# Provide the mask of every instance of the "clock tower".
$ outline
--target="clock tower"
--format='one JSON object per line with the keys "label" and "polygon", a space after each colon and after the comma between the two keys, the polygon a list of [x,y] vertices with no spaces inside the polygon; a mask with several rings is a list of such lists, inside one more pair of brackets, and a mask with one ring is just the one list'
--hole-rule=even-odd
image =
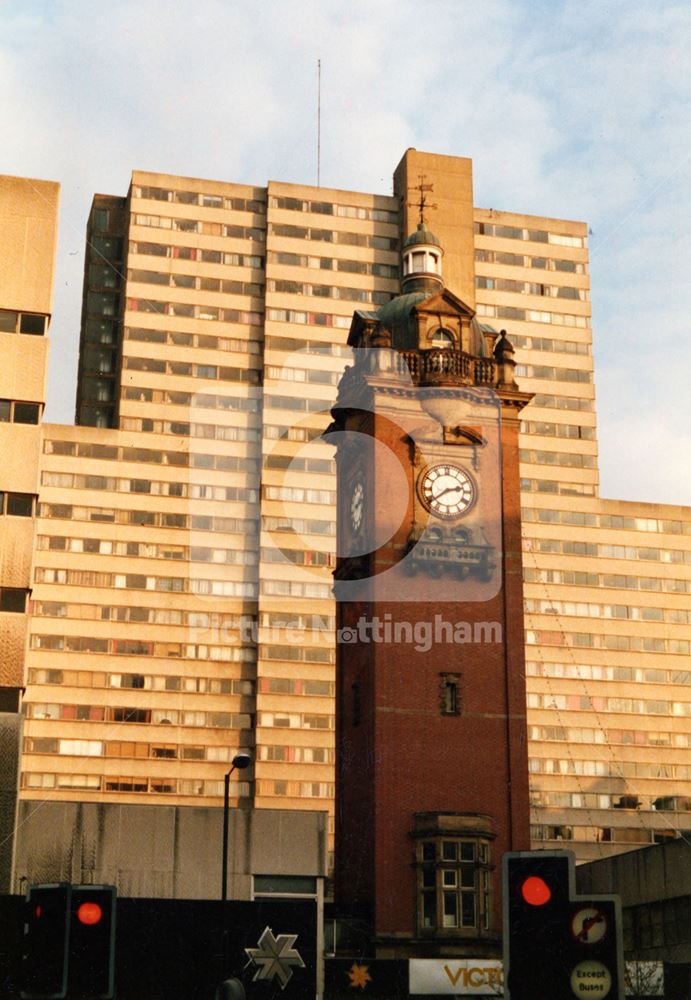
{"label": "clock tower", "polygon": [[402,293],[375,312],[355,312],[348,340],[356,361],[343,375],[327,439],[335,443],[338,481],[337,671],[336,906],[366,933],[370,958],[450,957],[494,958],[500,956],[500,860],[504,851],[529,849],[529,834],[517,415],[531,397],[515,384],[512,346],[506,336],[480,324],[473,310],[443,285],[441,244],[422,222],[404,243]]}

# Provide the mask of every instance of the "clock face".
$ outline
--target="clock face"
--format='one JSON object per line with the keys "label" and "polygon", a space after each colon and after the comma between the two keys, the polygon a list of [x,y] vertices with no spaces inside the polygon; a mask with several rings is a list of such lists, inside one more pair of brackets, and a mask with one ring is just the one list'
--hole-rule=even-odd
{"label": "clock face", "polygon": [[365,495],[363,482],[358,479],[352,489],[350,505],[350,522],[353,532],[357,533],[362,526],[364,515],[364,497]]}
{"label": "clock face", "polygon": [[471,508],[476,499],[477,493],[476,487],[469,474],[456,464],[441,463],[428,468],[419,479],[419,493],[424,506],[432,513],[443,518],[454,518],[463,514]]}

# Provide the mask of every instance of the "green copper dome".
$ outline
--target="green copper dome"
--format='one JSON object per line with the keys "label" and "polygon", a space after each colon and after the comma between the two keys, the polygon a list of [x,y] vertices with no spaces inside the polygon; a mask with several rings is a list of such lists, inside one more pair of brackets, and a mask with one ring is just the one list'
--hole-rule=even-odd
{"label": "green copper dome", "polygon": [[399,295],[379,308],[374,314],[384,328],[388,329],[392,335],[392,346],[397,349],[415,349],[418,345],[417,326],[414,313],[415,306],[429,297],[430,292],[427,290]]}
{"label": "green copper dome", "polygon": [[428,229],[421,222],[415,231],[409,235],[404,242],[403,249],[416,245],[432,245],[441,248],[441,244],[439,238]]}

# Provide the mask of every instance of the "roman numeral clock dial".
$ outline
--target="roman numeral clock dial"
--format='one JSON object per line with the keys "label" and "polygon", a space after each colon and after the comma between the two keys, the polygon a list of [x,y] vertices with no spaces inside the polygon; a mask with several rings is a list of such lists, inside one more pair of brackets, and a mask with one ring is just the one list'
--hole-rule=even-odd
{"label": "roman numeral clock dial", "polygon": [[477,488],[469,474],[459,466],[448,463],[433,465],[420,476],[418,489],[421,501],[429,512],[439,517],[449,519],[465,514],[473,505],[477,496]]}

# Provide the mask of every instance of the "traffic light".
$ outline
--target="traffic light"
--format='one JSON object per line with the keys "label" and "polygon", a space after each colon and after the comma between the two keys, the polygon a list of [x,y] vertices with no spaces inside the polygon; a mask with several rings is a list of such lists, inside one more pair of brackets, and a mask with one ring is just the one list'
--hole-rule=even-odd
{"label": "traffic light", "polygon": [[536,851],[504,854],[503,863],[504,956],[505,1000],[571,1000],[580,997],[615,1000],[624,1000],[624,987],[620,904],[617,896],[578,897],[575,892],[574,856],[568,851]]}
{"label": "traffic light", "polygon": [[116,890],[113,886],[72,886],[70,905],[70,925],[68,959],[69,998],[112,998],[114,990],[115,913]]}
{"label": "traffic light", "polygon": [[30,885],[26,895],[20,996],[29,1000],[33,998],[65,998],[67,991],[68,962],[67,957],[69,931],[71,887],[66,883]]}

